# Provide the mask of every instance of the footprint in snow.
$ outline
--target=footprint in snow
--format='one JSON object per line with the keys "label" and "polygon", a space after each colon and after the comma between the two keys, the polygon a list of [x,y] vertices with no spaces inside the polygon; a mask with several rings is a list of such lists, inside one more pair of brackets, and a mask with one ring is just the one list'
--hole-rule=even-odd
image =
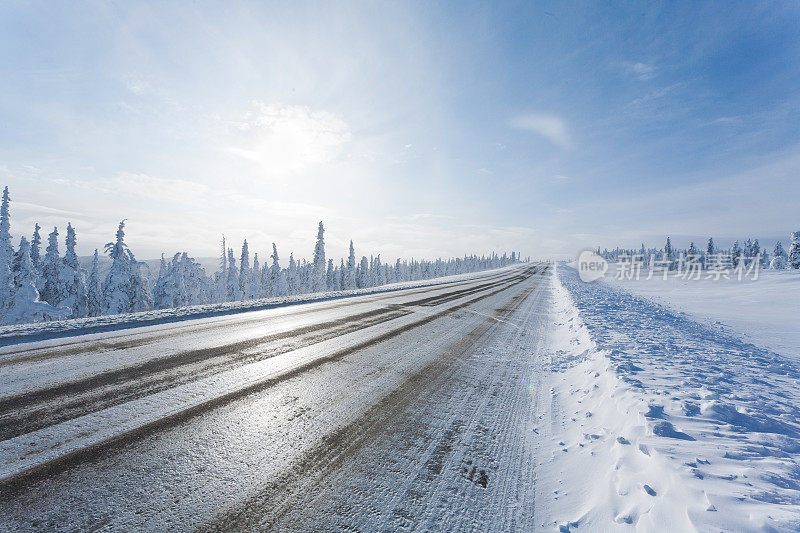
{"label": "footprint in snow", "polygon": [[679,431],[669,422],[665,421],[661,421],[653,426],[653,433],[658,436],[686,440],[694,441],[694,438],[687,434]]}

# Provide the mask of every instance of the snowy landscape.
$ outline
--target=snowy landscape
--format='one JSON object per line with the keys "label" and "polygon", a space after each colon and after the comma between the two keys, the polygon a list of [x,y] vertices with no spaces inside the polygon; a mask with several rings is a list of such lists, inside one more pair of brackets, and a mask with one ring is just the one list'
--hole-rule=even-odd
{"label": "snowy landscape", "polygon": [[137,0],[120,3],[0,3],[0,400],[0,532],[264,532],[800,532],[800,91],[800,6],[793,2],[701,3],[491,2],[156,2]]}

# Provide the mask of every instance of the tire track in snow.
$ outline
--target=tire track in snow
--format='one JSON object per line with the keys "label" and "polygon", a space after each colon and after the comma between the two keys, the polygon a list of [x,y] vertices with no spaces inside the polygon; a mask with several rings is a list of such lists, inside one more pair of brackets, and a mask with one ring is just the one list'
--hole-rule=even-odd
{"label": "tire track in snow", "polygon": [[165,357],[152,359],[144,363],[94,375],[81,380],[69,382],[34,392],[28,392],[0,400],[0,440],[4,440],[177,386],[212,374],[271,357],[407,315],[411,312],[407,309],[414,306],[434,306],[499,286],[516,276],[506,276],[499,280],[399,304],[391,304],[382,308],[320,324],[313,324],[276,334],[263,336],[217,347],[184,351]]}
{"label": "tire track in snow", "polygon": [[[499,357],[491,361],[473,360],[476,346],[484,345],[496,330],[506,328],[498,344],[516,346],[520,337],[530,333],[530,319],[540,320],[532,315],[522,322],[523,327],[505,328],[506,321],[526,300],[525,315],[541,303],[540,297],[527,299],[534,287],[528,287],[442,354],[413,375],[356,421],[336,431],[279,477],[266,485],[260,494],[221,516],[203,529],[220,531],[277,528],[282,530],[303,529],[375,530],[387,527],[409,526],[413,521],[417,527],[438,517],[433,504],[452,487],[452,477],[444,479],[441,472],[461,472],[454,454],[454,447],[463,455],[465,446],[460,447],[453,441],[472,443],[478,448],[499,437],[501,448],[514,433],[510,428],[533,425],[533,410],[520,408],[525,398],[511,392],[519,389],[519,382],[509,378],[519,366],[510,370],[505,357]],[[406,481],[389,486],[390,494],[382,493],[382,507],[393,510],[391,514],[398,522],[373,522],[376,510],[353,506],[346,494],[375,495],[373,486],[354,486],[348,476],[357,475],[359,467],[368,468],[365,477],[378,473],[358,461],[365,451],[369,459],[371,452],[382,454],[385,467]],[[504,483],[488,480],[498,486],[497,498],[507,502],[513,492],[515,498],[532,497],[532,491],[523,491],[511,481]],[[532,461],[522,453],[506,471],[515,471],[532,484]],[[419,422],[419,418],[437,413],[433,406],[443,408],[435,424],[438,434]],[[502,523],[515,524],[521,522],[513,509],[502,515]],[[414,455],[407,464],[395,464],[403,451],[396,448],[398,444]],[[403,506],[411,502],[421,502],[422,509],[414,513]],[[326,497],[336,501],[321,510],[319,500]],[[478,479],[462,482],[474,488]],[[323,515],[333,522],[317,523]],[[401,442],[394,442],[387,434],[394,434]],[[473,365],[465,373],[466,364]],[[495,416],[499,411],[506,416]],[[427,491],[420,492],[421,484]],[[446,391],[446,400],[440,396]]]}

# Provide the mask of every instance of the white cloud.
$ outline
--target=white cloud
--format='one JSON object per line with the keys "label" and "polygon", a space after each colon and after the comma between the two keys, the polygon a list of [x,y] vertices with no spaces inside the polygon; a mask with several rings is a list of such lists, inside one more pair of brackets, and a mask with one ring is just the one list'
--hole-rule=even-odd
{"label": "white cloud", "polygon": [[254,102],[254,109],[235,123],[235,144],[227,148],[228,152],[256,163],[270,174],[282,176],[300,174],[322,164],[329,163],[341,154],[343,147],[352,137],[348,124],[338,116],[331,112],[314,110],[307,106],[267,104],[260,102]]}
{"label": "white cloud", "polygon": [[512,127],[534,132],[546,138],[553,144],[562,148],[571,148],[572,142],[565,120],[555,115],[549,114],[527,114],[512,119],[510,123]]}
{"label": "white cloud", "polygon": [[652,79],[656,76],[656,68],[652,65],[640,62],[633,63],[627,61],[624,65],[625,72],[629,75],[641,81],[646,81]]}

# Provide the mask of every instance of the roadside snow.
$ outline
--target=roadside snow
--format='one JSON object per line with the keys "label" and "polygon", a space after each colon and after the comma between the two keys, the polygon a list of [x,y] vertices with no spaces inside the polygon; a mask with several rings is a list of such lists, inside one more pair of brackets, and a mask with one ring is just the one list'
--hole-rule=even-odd
{"label": "roadside snow", "polygon": [[553,378],[551,395],[549,430],[541,445],[537,487],[554,487],[551,501],[537,501],[537,513],[562,531],[631,529],[646,531],[797,530],[800,526],[800,393],[797,389],[800,368],[795,362],[698,323],[646,299],[637,297],[604,283],[581,283],[574,269],[561,266],[554,281],[556,323],[552,353]]}

